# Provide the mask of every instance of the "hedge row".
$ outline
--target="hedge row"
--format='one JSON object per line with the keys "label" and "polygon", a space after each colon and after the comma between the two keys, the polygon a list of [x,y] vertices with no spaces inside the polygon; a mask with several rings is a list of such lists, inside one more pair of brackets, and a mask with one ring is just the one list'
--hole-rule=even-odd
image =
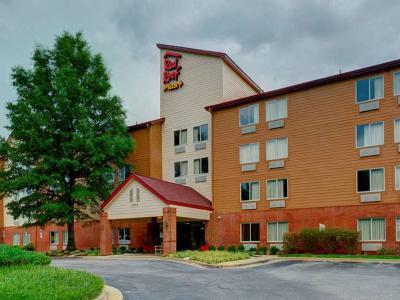
{"label": "hedge row", "polygon": [[288,233],[284,235],[284,250],[290,253],[327,253],[346,252],[350,254],[354,253],[357,248],[359,240],[359,234],[357,231],[338,228],[328,228],[321,231],[318,229],[304,229],[299,232]]}
{"label": "hedge row", "polygon": [[0,245],[0,266],[24,265],[47,265],[51,263],[51,258],[43,254],[24,250],[16,246]]}

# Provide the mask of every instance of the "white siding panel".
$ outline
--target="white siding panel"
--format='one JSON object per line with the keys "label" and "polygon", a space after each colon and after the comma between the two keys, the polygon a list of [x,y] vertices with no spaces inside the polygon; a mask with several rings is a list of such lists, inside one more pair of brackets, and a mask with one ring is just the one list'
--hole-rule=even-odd
{"label": "white siding panel", "polygon": [[257,92],[246,82],[235,72],[232,69],[232,68],[225,63],[223,63],[223,100],[230,100],[244,97],[256,94]]}
{"label": "white siding panel", "polygon": [[177,217],[182,217],[191,219],[202,220],[210,220],[210,215],[211,211],[204,210],[187,207],[177,206],[171,206],[173,205],[170,206],[176,208],[177,212]]}
{"label": "white siding panel", "polygon": [[[143,187],[138,183],[136,181],[132,181],[119,192],[115,197],[110,204],[106,206],[105,210],[108,214],[108,218],[111,220],[116,219],[124,219],[137,218],[154,217],[163,216],[163,207],[166,207],[166,204],[155,196],[155,195]],[[136,202],[136,188],[139,188],[140,192],[140,202]],[[129,191],[133,188],[134,190],[134,197],[133,202],[130,202],[130,198]]]}
{"label": "white siding panel", "polygon": [[18,226],[22,226],[24,222],[24,219],[22,218],[17,219],[19,220],[14,220],[14,218],[9,213],[7,207],[6,209],[6,205],[12,201],[12,197],[5,197],[4,200],[4,227],[11,227]]}

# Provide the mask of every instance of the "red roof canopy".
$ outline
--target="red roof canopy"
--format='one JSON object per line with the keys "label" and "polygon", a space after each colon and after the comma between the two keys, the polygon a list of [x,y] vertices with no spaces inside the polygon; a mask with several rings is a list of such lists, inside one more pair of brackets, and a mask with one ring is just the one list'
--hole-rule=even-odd
{"label": "red roof canopy", "polygon": [[194,208],[212,211],[212,202],[193,189],[189,187],[173,183],[152,178],[136,174],[132,174],[108,197],[101,206],[103,208],[111,202],[116,196],[127,184],[133,180],[135,180],[161,200],[167,204]]}

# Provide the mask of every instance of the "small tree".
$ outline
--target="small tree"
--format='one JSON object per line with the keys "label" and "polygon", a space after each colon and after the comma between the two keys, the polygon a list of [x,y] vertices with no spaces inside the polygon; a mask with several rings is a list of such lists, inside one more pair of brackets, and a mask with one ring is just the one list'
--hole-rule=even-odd
{"label": "small tree", "polygon": [[103,174],[111,171],[110,162],[120,165],[133,146],[125,125],[125,115],[119,98],[110,94],[111,87],[108,74],[100,54],[93,54],[81,33],[74,34],[64,33],[57,37],[52,49],[38,47],[33,51],[33,69],[13,68],[11,76],[17,95],[16,101],[7,104],[11,136],[8,141],[0,139],[0,155],[6,162],[5,170],[0,170],[0,195],[8,196],[23,191],[29,191],[20,198],[13,200],[7,206],[14,218],[23,217],[27,226],[43,226],[50,223],[68,226],[68,239],[67,250],[75,249],[74,221],[92,219],[92,215],[99,212],[99,201],[109,193],[111,186]]}

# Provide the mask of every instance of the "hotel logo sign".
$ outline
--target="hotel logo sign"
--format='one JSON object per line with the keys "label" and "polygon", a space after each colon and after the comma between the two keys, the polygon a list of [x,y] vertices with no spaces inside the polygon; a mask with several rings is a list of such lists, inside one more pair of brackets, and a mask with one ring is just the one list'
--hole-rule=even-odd
{"label": "hotel logo sign", "polygon": [[164,55],[163,57],[164,61],[163,60],[164,65],[163,72],[163,86],[164,92],[174,90],[182,87],[183,83],[180,79],[179,81],[180,72],[182,67],[179,64],[179,60],[182,56],[181,54],[169,51],[167,51]]}

